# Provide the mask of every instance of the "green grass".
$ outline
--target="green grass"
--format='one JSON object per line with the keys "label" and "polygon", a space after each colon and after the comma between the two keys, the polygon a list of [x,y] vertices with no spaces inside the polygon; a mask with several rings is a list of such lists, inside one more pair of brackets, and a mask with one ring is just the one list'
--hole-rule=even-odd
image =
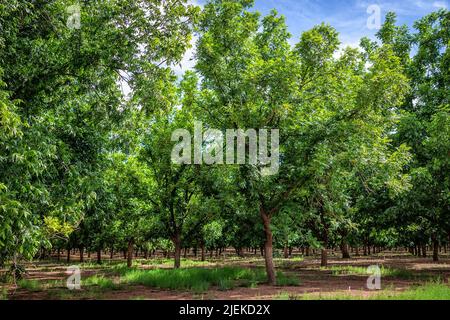
{"label": "green grass", "polygon": [[42,291],[42,289],[41,284],[36,280],[22,279],[17,282],[18,287],[34,292],[38,291]]}
{"label": "green grass", "polygon": [[[137,260],[140,265],[147,265],[165,267],[172,267],[174,263],[174,261],[172,257],[171,259],[165,258],[158,258],[154,259],[141,259]],[[196,260],[182,258],[181,261],[181,268],[187,268],[199,266],[213,266],[217,264],[215,262]]]}
{"label": "green grass", "polygon": [[280,286],[298,286],[300,283],[299,279],[295,277],[291,276],[288,276],[281,272],[277,272],[277,285]]}
{"label": "green grass", "polygon": [[[210,287],[215,286],[220,290],[229,290],[237,286],[253,287],[266,281],[266,275],[264,269],[258,268],[225,267],[223,268],[199,268],[177,269],[131,270],[124,273],[121,279],[122,283],[137,285],[141,285],[163,289],[180,290],[189,290],[198,293],[206,292]],[[298,285],[298,280],[278,272],[278,285]]]}
{"label": "green grass", "polygon": [[275,295],[274,300],[299,300],[299,296],[288,292],[280,292],[276,297]]}
{"label": "green grass", "polygon": [[375,300],[450,300],[450,287],[444,284],[436,283],[431,283],[429,284],[405,291],[399,294],[391,293],[381,293],[375,296]]}
{"label": "green grass", "polygon": [[281,293],[275,298],[282,300],[450,300],[450,286],[440,283],[428,283],[428,284],[409,289],[402,292],[395,292],[392,290],[384,290],[371,296],[365,297],[362,295],[352,295],[344,293],[318,295],[306,295],[292,296],[287,293]]}
{"label": "green grass", "polygon": [[218,286],[219,290],[224,291],[226,291],[232,289],[234,286],[234,284],[232,280],[228,279],[222,279],[224,280],[219,280]]}
{"label": "green grass", "polygon": [[88,278],[83,281],[83,285],[90,286],[96,286],[101,289],[106,290],[115,290],[119,288],[119,285],[115,283],[112,279],[106,278],[102,276],[95,275]]}
{"label": "green grass", "polygon": [[[333,266],[326,268],[321,268],[321,270],[327,270],[331,271],[333,275],[369,275],[372,273],[367,272],[367,267],[351,266]],[[396,269],[388,268],[380,266],[381,276],[390,277],[394,277],[400,279],[412,279],[416,277],[413,272],[405,269]],[[425,274],[421,276],[426,276]]]}
{"label": "green grass", "polygon": [[146,297],[142,296],[135,296],[137,297],[132,297],[128,300],[139,301],[146,300]]}
{"label": "green grass", "polygon": [[288,259],[282,258],[274,258],[274,262],[300,262],[304,261],[304,259],[303,257],[295,256],[297,257],[286,258]]}
{"label": "green grass", "polygon": [[6,288],[2,288],[0,292],[0,300],[8,300],[8,292]]}
{"label": "green grass", "polygon": [[48,292],[48,295],[50,299],[57,300],[70,300],[91,299],[100,299],[98,298],[102,296],[103,291],[100,289],[90,289],[89,291],[81,290],[80,290],[79,290],[57,289],[59,290],[52,290]]}

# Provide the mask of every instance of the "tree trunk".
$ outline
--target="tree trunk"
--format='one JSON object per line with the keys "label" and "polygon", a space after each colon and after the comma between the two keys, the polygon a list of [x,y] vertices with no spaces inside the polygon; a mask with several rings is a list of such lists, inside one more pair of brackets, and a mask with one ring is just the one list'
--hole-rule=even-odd
{"label": "tree trunk", "polygon": [[110,260],[113,260],[114,256],[114,249],[115,248],[111,247],[110,252]]}
{"label": "tree trunk", "polygon": [[180,268],[181,264],[181,240],[180,235],[178,232],[173,238],[172,240],[175,247],[174,258],[174,268],[176,269]]}
{"label": "tree trunk", "polygon": [[79,252],[80,254],[80,263],[83,263],[84,261],[84,248],[80,248]]}
{"label": "tree trunk", "polygon": [[205,246],[202,242],[201,247],[201,261],[205,261]]}
{"label": "tree trunk", "polygon": [[61,250],[58,246],[57,253],[57,261],[60,261],[61,255]]}
{"label": "tree trunk", "polygon": [[323,267],[327,267],[328,262],[327,257],[327,249],[325,248],[324,247],[321,251],[321,266]]}
{"label": "tree trunk", "polygon": [[70,262],[71,258],[71,253],[70,249],[71,248],[67,249],[67,262]]}
{"label": "tree trunk", "polygon": [[287,259],[289,258],[289,253],[288,249],[289,250],[287,245],[285,245],[284,250],[284,258]]}
{"label": "tree trunk", "polygon": [[261,208],[260,210],[260,214],[263,222],[266,239],[265,238],[264,250],[265,256],[264,254],[266,270],[269,285],[276,285],[276,275],[274,266],[273,261],[273,238],[270,224],[271,220],[270,216]]}
{"label": "tree trunk", "polygon": [[97,264],[101,264],[102,262],[102,251],[103,250],[99,249],[97,251]]}
{"label": "tree trunk", "polygon": [[432,235],[433,249],[433,261],[435,262],[439,261],[439,242],[435,234]]}
{"label": "tree trunk", "polygon": [[427,250],[426,245],[423,245],[422,248],[422,257],[425,257],[423,258],[427,257]]}
{"label": "tree trunk", "polygon": [[127,267],[130,268],[132,267],[133,258],[133,254],[134,240],[132,239],[131,238],[128,242],[127,259]]}
{"label": "tree trunk", "polygon": [[341,245],[342,258],[345,259],[349,259],[351,258],[348,250],[348,244],[344,241],[346,240],[342,240]]}

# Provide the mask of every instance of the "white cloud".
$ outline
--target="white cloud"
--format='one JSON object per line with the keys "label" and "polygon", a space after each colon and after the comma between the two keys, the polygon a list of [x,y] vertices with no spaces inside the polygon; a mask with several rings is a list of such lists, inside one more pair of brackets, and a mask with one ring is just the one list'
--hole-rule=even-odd
{"label": "white cloud", "polygon": [[437,1],[433,2],[433,7],[438,8],[447,8],[448,6],[446,2],[444,1]]}

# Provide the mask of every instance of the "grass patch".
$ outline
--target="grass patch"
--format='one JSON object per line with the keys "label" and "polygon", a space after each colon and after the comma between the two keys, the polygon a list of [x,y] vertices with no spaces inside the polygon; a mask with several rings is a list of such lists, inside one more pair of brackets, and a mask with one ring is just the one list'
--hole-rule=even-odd
{"label": "grass patch", "polygon": [[2,288],[0,292],[0,300],[8,300],[8,292],[6,288]]}
{"label": "grass patch", "polygon": [[142,296],[138,296],[134,297],[132,297],[128,300],[136,301],[139,301],[146,300],[146,297]]}
{"label": "grass patch", "polygon": [[100,289],[80,290],[56,289],[58,290],[52,290],[48,292],[49,299],[50,298],[54,300],[70,300],[91,299],[98,299],[102,296],[102,292],[104,292]]}
{"label": "grass patch", "polygon": [[[333,275],[370,275],[371,273],[367,271],[367,267],[353,266],[333,266],[331,267],[322,267],[321,270],[327,270],[331,271]],[[394,277],[400,279],[412,279],[416,277],[413,272],[405,269],[397,269],[387,268],[383,266],[380,266],[381,276],[390,277]]]}
{"label": "grass patch", "polygon": [[22,279],[18,281],[17,284],[20,288],[28,290],[33,292],[42,291],[42,288],[40,284],[37,280],[23,279]]}
{"label": "grass patch", "polygon": [[117,290],[119,287],[119,285],[115,283],[112,279],[106,278],[102,276],[95,275],[88,278],[83,281],[83,284],[87,286],[96,286],[104,290]]}
{"label": "grass patch", "polygon": [[394,293],[381,293],[375,296],[375,300],[450,300],[450,287],[444,284],[436,283],[432,283],[412,289],[410,289],[398,294]]}
{"label": "grass patch", "polygon": [[301,283],[300,282],[298,278],[293,276],[289,276],[279,271],[277,273],[277,285],[280,286],[297,286]]}
{"label": "grass patch", "polygon": [[222,279],[224,280],[219,280],[218,286],[219,290],[224,291],[231,290],[234,286],[234,284],[232,280],[228,279]]}
{"label": "grass patch", "polygon": [[[450,300],[450,287],[444,284],[438,283],[431,283],[414,288],[412,288],[402,292],[395,292],[391,290],[385,290],[376,294],[366,297],[362,295],[353,295],[345,293],[318,295],[320,296],[312,295],[304,295],[296,297],[302,300]],[[277,298],[281,299],[286,298],[286,294],[281,293]]]}
{"label": "grass patch", "polygon": [[[167,267],[172,267],[174,263],[174,259],[162,258],[155,258],[157,259],[138,260],[138,262],[142,265],[162,266]],[[198,266],[207,266],[214,265],[216,264],[208,261],[195,260],[182,258],[181,261],[181,268],[188,268]]]}
{"label": "grass patch", "polygon": [[299,296],[298,295],[287,292],[282,292],[275,296],[274,300],[285,300],[283,301],[292,300],[299,300]]}
{"label": "grass patch", "polygon": [[[220,290],[229,290],[237,286],[255,286],[266,281],[266,272],[261,268],[222,267],[224,268],[200,268],[178,269],[130,270],[122,276],[121,282],[129,284],[141,285],[163,289],[180,290],[187,290],[199,293],[207,291],[210,287],[215,286]],[[279,285],[298,285],[298,280],[278,272]]]}
{"label": "grass patch", "polygon": [[300,262],[304,261],[304,258],[299,256],[295,256],[297,257],[285,258],[274,258],[274,262]]}

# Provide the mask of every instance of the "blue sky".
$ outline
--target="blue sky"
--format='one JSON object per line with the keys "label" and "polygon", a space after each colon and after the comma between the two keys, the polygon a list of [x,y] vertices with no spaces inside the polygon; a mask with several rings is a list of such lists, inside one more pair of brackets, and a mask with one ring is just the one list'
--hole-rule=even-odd
{"label": "blue sky", "polygon": [[[271,9],[275,8],[281,14],[285,16],[288,27],[292,35],[292,43],[298,42],[301,33],[322,22],[328,23],[337,29],[340,34],[340,39],[343,46],[349,45],[354,46],[358,45],[360,38],[366,36],[373,38],[377,30],[367,28],[367,21],[371,14],[366,12],[370,5],[378,5],[381,11],[382,22],[387,12],[392,11],[396,12],[399,24],[406,24],[411,27],[416,20],[429,13],[444,7],[449,8],[449,0],[255,0],[255,10],[260,11],[263,15],[269,13]],[[182,70],[188,69],[193,66],[193,62],[190,57],[193,51],[190,49],[182,63]],[[190,0],[190,2],[202,5],[207,0]]]}
{"label": "blue sky", "polygon": [[437,10],[442,7],[448,7],[448,0],[442,0],[353,0],[255,0],[255,8],[266,15],[272,8],[276,8],[278,12],[286,17],[287,24],[295,42],[297,41],[302,31],[308,30],[315,25],[325,22],[336,28],[340,33],[340,38],[343,43],[357,45],[361,37],[366,36],[372,37],[376,32],[376,30],[370,30],[367,26],[367,21],[371,14],[367,13],[368,7],[372,5],[378,5],[381,11],[382,21],[387,12],[392,11],[397,12],[399,23],[411,26],[414,21],[429,13]]}

